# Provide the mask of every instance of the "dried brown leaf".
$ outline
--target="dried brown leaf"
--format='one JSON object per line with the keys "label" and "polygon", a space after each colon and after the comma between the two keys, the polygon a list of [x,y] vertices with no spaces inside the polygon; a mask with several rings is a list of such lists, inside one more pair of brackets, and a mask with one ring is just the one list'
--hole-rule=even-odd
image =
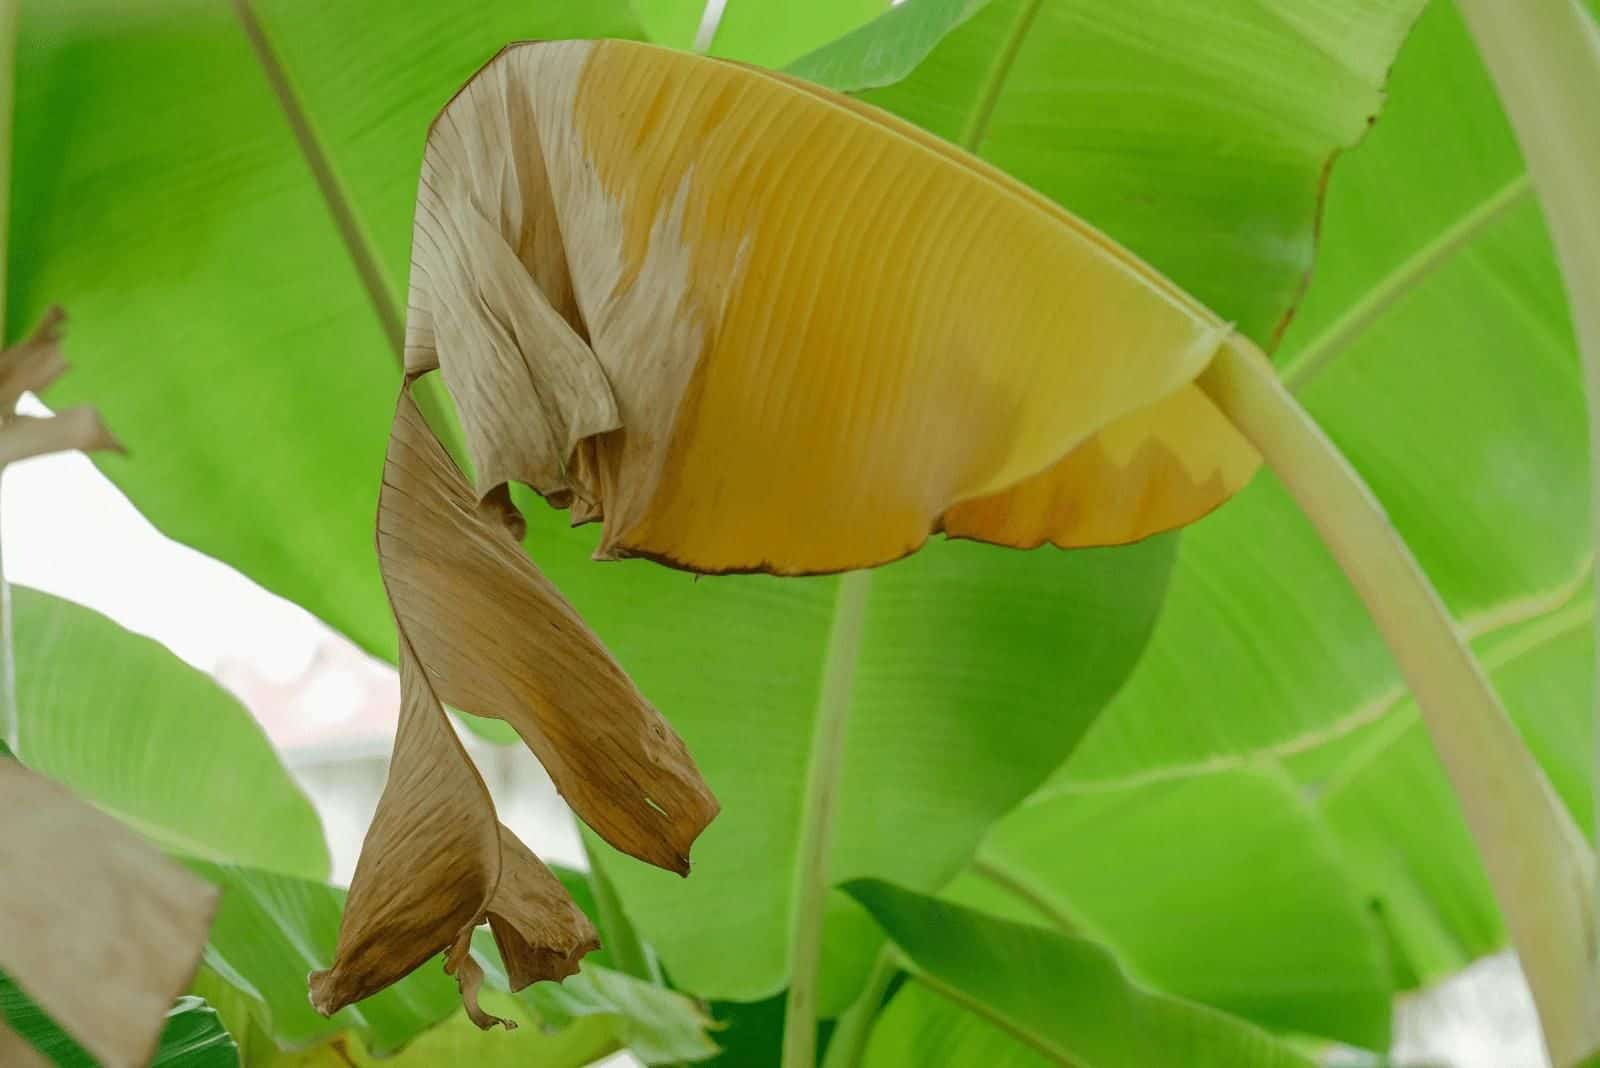
{"label": "dried brown leaf", "polygon": [[[568,487],[568,460],[580,440],[617,428],[620,421],[607,378],[580,330],[536,133],[529,127],[508,141],[528,116],[502,109],[493,127],[445,125],[429,140],[418,197],[406,347],[406,370],[411,376],[439,367],[438,352],[470,353],[472,358],[453,360],[441,370],[459,410],[479,490],[484,493],[513,480],[547,494]],[[497,221],[486,218],[479,204],[490,204]],[[475,95],[492,89],[484,86],[465,90]]]}
{"label": "dried brown leaf", "polygon": [[690,845],[718,809],[681,740],[646,700],[579,617],[531,561],[504,521],[504,501],[480,503],[405,392],[397,406],[379,508],[378,545],[380,563],[399,625],[441,702],[467,712],[504,720],[513,727],[543,763],[561,793],[580,818],[619,850],[669,870],[688,873]]}
{"label": "dried brown leaf", "polygon": [[0,1064],[10,1068],[52,1068],[52,1062],[14,1031],[7,1026],[4,1020],[0,1018]]}
{"label": "dried brown leaf", "polygon": [[1259,459],[1191,387],[1231,328],[1108,238],[992,168],[861,104],[769,72],[626,42],[551,42],[508,47],[461,89],[429,131],[415,217],[405,358],[407,383],[437,368],[457,405],[477,483],[470,488],[403,389],[393,426],[378,516],[378,555],[401,635],[409,718],[429,717],[425,743],[413,721],[397,744],[396,771],[363,854],[334,971],[318,977],[318,1007],[337,1007],[444,950],[475,1020],[478,973],[466,950],[471,925],[488,919],[517,984],[571,969],[584,951],[569,902],[535,858],[508,836],[496,846],[492,807],[442,718],[444,704],[511,723],[581,818],[621,851],[687,873],[689,847],[717,810],[685,747],[524,553],[508,483],[525,482],[578,522],[603,521],[599,558],[641,555],[698,571],[822,572],[869,566],[912,552],[936,529],[1008,544],[1091,544],[1135,539],[1194,519],[1243,485]]}
{"label": "dried brown leaf", "polygon": [[200,959],[218,896],[214,888],[173,863],[116,821],[73,796],[68,790],[10,760],[0,760],[0,811],[8,814],[5,832],[0,838],[0,968],[105,1068],[134,1068],[147,1062],[155,1048],[174,998],[186,987]]}
{"label": "dried brown leaf", "polygon": [[513,992],[541,979],[560,978],[576,973],[583,955],[600,947],[596,933],[553,873],[502,824],[501,833],[502,876],[488,911],[489,925],[497,943]]}
{"label": "dried brown leaf", "polygon": [[26,458],[69,450],[102,450],[123,451],[122,446],[107,429],[94,409],[85,406],[67,409],[51,417],[14,416],[16,403],[24,392],[42,390],[68,369],[59,345],[65,315],[59,307],[52,307],[30,338],[0,352],[0,467]]}
{"label": "dried brown leaf", "polygon": [[515,1030],[519,1025],[515,1020],[496,1016],[483,1010],[479,1002],[479,996],[484,977],[482,969],[470,954],[470,939],[464,938],[453,948],[445,967],[446,972],[456,977],[464,1009],[469,1019],[480,1029],[487,1030],[497,1025],[509,1030]]}
{"label": "dried brown leaf", "polygon": [[24,392],[39,392],[61,376],[68,368],[59,345],[65,314],[60,307],[52,306],[29,338],[9,348],[0,351],[0,412],[11,413]]}
{"label": "dried brown leaf", "polygon": [[105,426],[95,410],[85,405],[66,409],[50,417],[15,416],[0,426],[0,465],[51,453],[73,450],[93,451],[97,450],[124,451],[121,445]]}
{"label": "dried brown leaf", "polygon": [[509,967],[512,960],[528,963],[527,981],[572,975],[582,954],[598,946],[594,930],[551,873],[496,819],[489,793],[451,727],[409,644],[402,638],[401,669],[402,711],[390,776],[362,850],[345,909],[333,968],[311,975],[312,1004],[325,1015],[389,986],[436,954],[448,951],[447,969],[462,983],[463,999],[482,1027],[495,1019],[477,1013],[473,966],[465,957],[473,928],[487,919]]}
{"label": "dried brown leaf", "polygon": [[686,870],[688,846],[716,809],[684,748],[522,551],[515,532],[519,517],[501,486],[479,501],[404,390],[397,404],[379,507],[377,550],[401,636],[402,714],[390,776],[352,882],[333,967],[311,977],[313,1004],[325,1015],[378,991],[443,951],[471,1017],[483,1027],[497,1021],[477,1007],[478,968],[468,954],[472,927],[488,921],[514,986],[569,976],[598,941],[591,925],[547,868],[496,819],[490,795],[446,719],[443,703],[510,722],[541,758],[580,814],[620,846],[676,869]]}
{"label": "dried brown leaf", "polygon": [[311,975],[312,1004],[326,1016],[391,984],[449,946],[479,923],[500,877],[498,825],[486,787],[451,728],[408,643],[401,637],[400,659],[402,707],[388,780],[363,846],[346,903],[333,968]]}

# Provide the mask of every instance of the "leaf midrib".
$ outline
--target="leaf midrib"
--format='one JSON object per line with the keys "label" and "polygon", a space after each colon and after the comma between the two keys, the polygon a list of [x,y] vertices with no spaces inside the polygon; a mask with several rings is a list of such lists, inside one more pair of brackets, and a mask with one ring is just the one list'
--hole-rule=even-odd
{"label": "leaf midrib", "polygon": [[920,969],[916,969],[911,973],[915,981],[964,1010],[982,1019],[1024,1045],[1064,1068],[1081,1068],[1078,1062],[1072,1059],[1069,1053],[1027,1027],[1013,1021],[1010,1017],[977,998],[968,994]]}
{"label": "leaf midrib", "polygon": [[1295,353],[1279,373],[1291,390],[1300,391],[1354,345],[1367,331],[1401,301],[1473,243],[1483,233],[1525,200],[1531,192],[1531,181],[1523,171],[1460,214],[1457,219],[1389,271]]}
{"label": "leaf midrib", "polygon": [[[1026,801],[1027,805],[1046,803],[1064,796],[1119,792],[1169,782],[1220,774],[1299,755],[1333,743],[1388,716],[1405,703],[1410,691],[1398,682],[1329,723],[1276,742],[1237,753],[1222,754],[1207,759],[1167,765],[1130,775],[1063,782],[1039,791]],[[1594,559],[1585,559],[1573,579],[1549,591],[1492,608],[1460,623],[1464,637],[1476,642],[1543,622],[1552,624],[1531,634],[1524,641],[1508,642],[1479,655],[1486,671],[1502,670],[1554,643],[1588,620],[1594,613],[1594,602],[1581,600],[1594,572]],[[1412,721],[1408,716],[1393,728],[1397,738]],[[1369,755],[1375,757],[1384,746],[1378,744]],[[1334,788],[1325,784],[1323,794]],[[1341,779],[1338,772],[1329,781]]]}
{"label": "leaf midrib", "polygon": [[330,160],[293,88],[291,82],[249,0],[234,0],[233,6],[243,32],[314,179],[319,192],[396,361],[403,367],[404,324],[398,299],[390,289],[374,249]]}

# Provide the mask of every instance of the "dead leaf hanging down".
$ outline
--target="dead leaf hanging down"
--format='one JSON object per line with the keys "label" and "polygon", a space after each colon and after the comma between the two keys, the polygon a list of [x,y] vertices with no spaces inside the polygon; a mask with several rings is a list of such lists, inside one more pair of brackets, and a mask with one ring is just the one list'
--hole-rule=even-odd
{"label": "dead leaf hanging down", "polygon": [[51,307],[30,337],[0,352],[0,409],[11,413],[24,392],[42,390],[66,372],[68,366],[60,351],[60,340],[65,314],[60,307]]}
{"label": "dead leaf hanging down", "polygon": [[[112,819],[10,758],[0,758],[0,810],[10,817],[0,841],[0,968],[105,1068],[144,1065],[154,1050],[173,1000],[186,987],[202,952],[216,903],[216,890],[167,859]],[[61,450],[122,449],[92,408],[77,407],[47,418],[14,415],[16,404],[24,392],[42,390],[69,368],[59,349],[64,312],[52,307],[31,337],[0,352],[0,465]],[[0,1020],[0,1064],[22,1067],[48,1062]]]}
{"label": "dead leaf hanging down", "polygon": [[[504,960],[524,962],[523,983],[573,974],[583,953],[598,946],[594,930],[546,868],[498,822],[487,789],[450,726],[432,686],[402,630],[401,657],[402,711],[389,778],[361,854],[342,921],[334,968],[311,975],[312,1004],[326,1016],[389,985],[437,954],[449,951],[454,966],[465,953],[474,927],[488,919]],[[462,991],[475,1020],[486,1027],[495,1020],[478,1012],[474,989]],[[527,915],[530,905],[541,909],[536,917]]]}
{"label": "dead leaf hanging down", "polygon": [[563,796],[581,819],[619,850],[660,867],[686,875],[690,845],[718,809],[681,740],[649,704],[584,623],[527,556],[504,520],[509,503],[498,495],[480,503],[405,391],[397,406],[379,508],[378,545],[380,564],[398,622],[440,702],[473,714],[501,719],[510,724],[540,759]]}
{"label": "dead leaf hanging down", "polygon": [[[626,42],[551,42],[508,47],[461,89],[429,131],[418,194],[402,388],[392,432],[377,523],[379,559],[401,634],[406,711],[393,774],[357,871],[333,969],[313,977],[314,1001],[325,1013],[374,991],[443,950],[473,1014],[478,972],[464,948],[471,926],[488,919],[517,982],[568,972],[588,944],[564,895],[521,844],[500,833],[480,781],[443,719],[442,705],[508,721],[541,760],[579,816],[618,849],[672,871],[687,872],[689,847],[717,809],[683,745],[525,554],[507,484],[522,481],[579,522],[603,521],[600,559],[639,555],[701,572],[816,573],[872,566],[914,551],[934,530],[1016,546],[1107,544],[1133,540],[1197,519],[1247,482],[1260,458],[1191,384],[1232,331],[1196,302],[1099,232],[989,166],[862,104],[771,72]],[[470,487],[411,402],[409,382],[438,369],[456,403],[477,486]]]}
{"label": "dead leaf hanging down", "polygon": [[313,1004],[325,1015],[378,991],[443,951],[471,1015],[483,1027],[496,1021],[476,1007],[477,965],[466,955],[473,926],[488,921],[515,987],[574,973],[583,954],[598,946],[594,930],[551,873],[498,821],[484,784],[446,720],[442,703],[509,722],[540,758],[577,814],[619,848],[665,868],[687,873],[689,845],[716,813],[716,805],[680,741],[523,552],[507,521],[515,513],[502,493],[480,503],[404,389],[398,401],[380,497],[377,540],[380,564],[401,635],[402,714],[391,774],[354,877],[332,969],[311,976]]}
{"label": "dead leaf hanging down", "polygon": [[144,1065],[153,1053],[173,1000],[186,988],[200,959],[216,904],[216,890],[174,863],[114,820],[73,796],[68,790],[8,759],[0,759],[0,811],[8,814],[6,833],[0,836],[0,968],[105,1068],[133,1068]]}
{"label": "dead leaf hanging down", "polygon": [[66,317],[60,308],[51,308],[33,335],[21,343],[0,351],[0,466],[31,457],[69,450],[123,450],[91,407],[74,407],[47,418],[14,415],[15,406],[24,392],[42,390],[69,368],[59,349],[61,329]]}

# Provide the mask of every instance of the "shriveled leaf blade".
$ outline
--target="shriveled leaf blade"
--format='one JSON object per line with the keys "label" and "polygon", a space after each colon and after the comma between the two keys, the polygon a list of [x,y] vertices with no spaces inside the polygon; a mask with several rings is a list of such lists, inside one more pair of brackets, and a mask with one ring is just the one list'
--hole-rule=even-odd
{"label": "shriveled leaf blade", "polygon": [[155,1049],[167,1010],[194,972],[216,904],[216,890],[162,856],[117,822],[74,797],[64,788],[10,760],[0,760],[0,811],[16,814],[0,839],[0,907],[0,968],[106,1068],[135,1068],[145,1063]]}
{"label": "shriveled leaf blade", "polygon": [[471,713],[503,719],[518,730],[579,816],[618,848],[669,870],[688,873],[690,845],[718,810],[682,742],[642,695],[569,605],[528,558],[508,524],[509,499],[502,493],[480,504],[405,393],[398,406],[380,506],[378,545],[385,576],[404,638],[428,673],[426,683],[440,700]]}
{"label": "shriveled leaf blade", "polygon": [[477,1010],[478,967],[467,958],[472,929],[486,919],[517,964],[516,977],[523,983],[571,974],[579,957],[596,943],[592,927],[551,874],[498,823],[485,785],[453,732],[409,645],[401,647],[402,712],[390,777],[358,861],[331,968],[311,974],[312,1004],[325,1016],[392,985],[433,956],[448,951],[446,969],[456,975],[469,1014],[484,1028],[497,1021]]}
{"label": "shriveled leaf blade", "polygon": [[78,405],[47,417],[14,415],[15,404],[24,392],[42,390],[68,370],[60,351],[60,335],[65,313],[52,306],[31,336],[11,347],[0,350],[0,467],[23,459],[64,451],[122,451],[122,447],[106,426],[95,409]]}
{"label": "shriveled leaf blade", "polygon": [[413,653],[401,647],[401,714],[388,780],[362,849],[340,930],[338,949],[330,969],[311,974],[312,1004],[325,1016],[387,987],[464,938],[479,921],[500,877],[499,827],[487,790],[424,679]]}

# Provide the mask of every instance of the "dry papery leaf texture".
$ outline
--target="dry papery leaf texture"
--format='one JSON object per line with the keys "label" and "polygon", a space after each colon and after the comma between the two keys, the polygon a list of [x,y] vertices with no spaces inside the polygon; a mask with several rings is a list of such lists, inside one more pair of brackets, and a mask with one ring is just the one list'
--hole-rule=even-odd
{"label": "dry papery leaf texture", "polygon": [[[173,1000],[188,984],[204,946],[216,902],[216,890],[173,863],[120,824],[10,757],[0,757],[0,811],[9,815],[5,834],[0,836],[0,968],[105,1068],[145,1065],[154,1050]],[[14,408],[24,392],[41,390],[69,369],[59,347],[65,313],[52,307],[31,337],[0,352],[0,467],[17,460],[70,449],[121,449],[92,407],[71,408],[51,417],[17,416]],[[0,1020],[0,1064],[22,1067],[49,1062]]]}
{"label": "dry papery leaf texture", "polygon": [[0,1063],[11,1068],[53,1068],[53,1063],[27,1041],[0,1021]]}
{"label": "dry papery leaf texture", "polygon": [[41,391],[69,369],[59,346],[65,315],[61,308],[51,308],[30,338],[0,352],[0,466],[39,455],[70,450],[123,450],[93,408],[82,406],[65,409],[49,417],[15,415],[16,404],[24,393]]}
{"label": "dry papery leaf texture", "polygon": [[[313,1001],[325,1013],[376,991],[440,952],[471,1003],[470,929],[487,920],[517,984],[570,974],[595,934],[540,863],[498,823],[482,782],[444,720],[444,704],[511,723],[581,818],[622,852],[679,873],[717,806],[681,742],[523,551],[507,485],[521,481],[581,522],[603,523],[597,559],[643,556],[697,572],[826,573],[881,564],[916,550],[933,531],[1012,546],[1124,544],[1200,517],[1245,485],[1260,459],[1192,382],[1232,331],[1211,313],[1091,227],[982,162],[866,105],[773,72],[628,42],[515,44],[496,56],[448,104],[428,133],[415,218],[403,385],[388,453],[378,519],[378,556],[400,631],[403,711],[392,772],[355,876],[333,968],[312,977]],[[457,406],[476,485],[470,486],[412,402],[411,382],[439,370]]]}
{"label": "dry papery leaf texture", "polygon": [[[5,834],[0,835],[0,969],[105,1068],[137,1068],[150,1060],[174,999],[188,986],[203,950],[218,896],[216,889],[169,860],[120,823],[75,797],[70,791],[8,758],[0,758],[0,811],[8,814]],[[21,1038],[0,1033],[0,1054]]]}

